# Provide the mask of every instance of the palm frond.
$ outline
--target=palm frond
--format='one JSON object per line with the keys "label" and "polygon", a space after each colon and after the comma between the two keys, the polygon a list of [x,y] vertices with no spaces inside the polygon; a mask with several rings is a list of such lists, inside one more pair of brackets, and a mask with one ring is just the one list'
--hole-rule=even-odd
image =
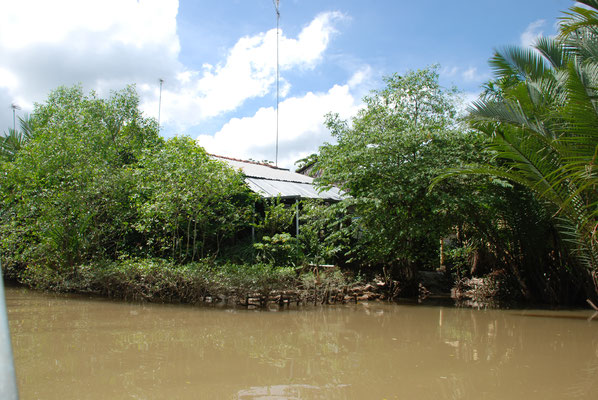
{"label": "palm frond", "polygon": [[0,156],[9,161],[13,161],[17,153],[21,149],[25,142],[25,140],[21,132],[15,130],[10,127],[3,137],[0,143]]}
{"label": "palm frond", "polygon": [[569,77],[567,85],[568,99],[568,104],[564,111],[567,119],[567,130],[568,134],[563,138],[563,144],[567,146],[572,151],[572,155],[578,157],[584,154],[589,160],[593,157],[598,139],[598,100],[596,86],[598,74],[598,64],[581,64],[577,61],[573,61],[568,64]]}
{"label": "palm frond", "polygon": [[21,132],[23,136],[26,141],[33,139],[35,135],[34,125],[33,121],[29,115],[27,114],[26,113],[24,117],[19,117],[19,123]]}
{"label": "palm frond", "polygon": [[566,48],[562,42],[550,37],[539,37],[535,43],[534,48],[540,52],[546,61],[550,63],[553,68],[557,69],[562,68],[567,64],[569,57],[569,53]]}
{"label": "palm frond", "polygon": [[495,55],[490,59],[489,64],[494,71],[500,78],[511,77],[517,77],[521,82],[528,78],[537,79],[544,75],[550,68],[550,64],[543,58],[541,53],[533,49],[514,46],[507,46],[495,52]]}
{"label": "palm frond", "polygon": [[491,137],[489,148],[495,156],[496,165],[472,166],[450,170],[437,178],[435,182],[456,174],[484,174],[506,179],[530,189],[547,202],[561,234],[571,246],[581,264],[598,272],[598,33],[598,0],[580,0],[585,7],[576,5],[569,10],[561,20],[560,35],[556,38],[539,38],[534,49],[512,46],[497,50],[489,62],[496,75],[484,95],[469,108],[468,120],[473,127]]}
{"label": "palm frond", "polygon": [[590,8],[590,9],[579,6],[574,6],[564,13],[565,16],[560,18],[561,23],[560,28],[560,37],[563,38],[583,28],[592,28],[598,26],[598,0],[578,0],[577,2],[585,5]]}
{"label": "palm frond", "polygon": [[554,132],[547,129],[542,121],[534,117],[530,118],[528,114],[522,108],[521,103],[509,100],[505,100],[501,102],[491,101],[485,101],[481,99],[473,102],[469,109],[469,114],[467,119],[475,128],[480,129],[480,123],[497,122],[529,130],[547,145],[550,145],[551,141],[554,137]]}

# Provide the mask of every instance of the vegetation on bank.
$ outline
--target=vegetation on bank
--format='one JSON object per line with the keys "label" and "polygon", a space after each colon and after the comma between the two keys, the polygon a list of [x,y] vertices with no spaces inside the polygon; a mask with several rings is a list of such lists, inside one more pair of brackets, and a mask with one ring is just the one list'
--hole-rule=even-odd
{"label": "vegetation on bank", "polygon": [[[240,265],[231,264],[215,265],[208,260],[203,260],[183,265],[161,259],[126,259],[126,260],[79,265],[71,274],[64,274],[52,268],[29,268],[21,276],[22,282],[34,288],[64,292],[94,293],[128,300],[164,302],[199,303],[208,299],[212,302],[225,301],[233,304],[244,301],[249,297],[278,295],[296,290],[308,290],[307,286],[301,282],[307,278],[295,272],[293,268],[279,268],[264,264]],[[304,293],[305,298],[314,293]]]}
{"label": "vegetation on bank", "polygon": [[367,238],[365,260],[382,264],[404,278],[433,265],[441,257],[456,276],[501,276],[516,283],[519,294],[526,300],[556,303],[575,303],[598,295],[598,200],[596,163],[598,152],[598,60],[595,50],[598,44],[598,0],[581,1],[586,7],[575,5],[562,19],[558,38],[539,38],[533,49],[510,47],[496,52],[491,61],[496,76],[486,86],[481,98],[470,108],[464,121],[454,118],[454,102],[450,102],[450,92],[440,88],[434,71],[429,69],[388,78],[386,88],[366,98],[366,108],[348,123],[332,116],[327,121],[338,143],[322,147],[317,157],[323,184],[337,184],[355,197],[348,204],[360,221],[361,238]]}
{"label": "vegetation on bank", "polygon": [[[464,119],[458,113],[456,91],[439,86],[437,66],[386,77],[384,89],[374,90],[364,100],[365,106],[350,122],[328,114],[327,125],[336,141],[309,158],[321,186],[337,185],[351,197],[334,205],[312,200],[301,202],[301,233],[294,237],[294,209],[279,199],[262,200],[248,190],[241,173],[212,158],[189,137],[161,138],[155,121],[141,115],[134,86],[102,99],[77,87],[56,89],[22,121],[20,131],[10,131],[0,142],[0,249],[4,274],[31,286],[45,289],[100,293],[121,298],[193,302],[207,298],[246,298],[251,294],[266,299],[289,291],[323,297],[346,292],[351,275],[374,278],[394,296],[418,296],[418,272],[444,268],[456,283],[477,276],[511,298],[552,303],[578,303],[598,295],[598,208],[596,163],[598,151],[598,61],[594,49],[598,47],[598,0],[583,0],[589,9],[574,6],[564,17],[557,39],[540,39],[534,49],[507,48],[497,52],[490,62],[497,73]],[[306,265],[337,264],[342,272],[313,274]]]}
{"label": "vegetation on bank", "polygon": [[[138,97],[133,87],[114,93],[107,99],[84,93],[80,87],[55,89],[44,104],[38,104],[30,117],[21,121],[23,134],[18,141],[5,139],[2,150],[0,237],[3,270],[6,276],[36,288],[58,291],[98,293],[119,298],[156,301],[198,302],[203,299],[243,301],[249,295],[262,298],[291,291],[302,301],[321,298],[325,290],[341,290],[348,282],[340,272],[316,275],[300,268],[306,258],[298,240],[287,232],[293,223],[294,212],[278,200],[262,201],[247,188],[240,173],[213,159],[191,139],[183,137],[165,140],[159,136],[155,121],[143,117],[138,109]],[[252,228],[257,236],[257,244],[251,241]],[[306,225],[302,238],[312,230]]]}

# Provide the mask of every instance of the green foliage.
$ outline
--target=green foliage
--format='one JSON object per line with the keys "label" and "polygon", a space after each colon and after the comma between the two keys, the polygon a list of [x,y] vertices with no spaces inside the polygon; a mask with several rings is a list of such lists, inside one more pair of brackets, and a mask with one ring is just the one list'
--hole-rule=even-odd
{"label": "green foliage", "polygon": [[470,266],[471,266],[470,258],[474,250],[474,247],[470,245],[465,245],[463,246],[458,246],[447,249],[445,254],[445,264],[449,270],[455,274],[457,278],[469,275]]}
{"label": "green foliage", "polygon": [[325,264],[332,264],[346,267],[349,262],[356,242],[353,238],[355,234],[351,221],[351,217],[347,209],[351,201],[327,204],[319,200],[303,200],[300,218],[300,228],[299,239],[305,262],[318,265]]}
{"label": "green foliage", "polygon": [[278,233],[271,236],[263,236],[261,241],[254,244],[254,248],[256,249],[258,262],[262,262],[277,266],[290,266],[295,265],[300,257],[299,253],[299,249],[296,238],[292,237],[289,233]]}
{"label": "green foliage", "polygon": [[255,293],[259,293],[265,296],[274,291],[292,290],[297,286],[295,269],[288,267],[278,267],[263,263],[256,263],[249,265],[226,264],[215,269],[217,276],[214,277],[214,281],[218,282],[219,288],[213,292],[216,294],[223,293],[229,296],[244,297]]}
{"label": "green foliage", "polygon": [[255,228],[260,232],[266,235],[271,236],[286,231],[291,225],[295,217],[295,212],[294,208],[282,202],[280,198],[263,199],[264,207],[264,217],[258,223],[254,224]]}
{"label": "green foliage", "polygon": [[[598,43],[598,3],[594,0],[583,0],[587,8],[573,6],[563,19],[558,38],[539,38],[533,49],[511,46],[497,51],[490,61],[496,77],[488,83],[482,96],[472,107],[468,119],[472,126],[490,139],[488,148],[494,155],[493,159],[482,164],[454,168],[440,177],[437,181],[456,174],[474,174],[491,176],[512,182],[515,190],[506,191],[501,198],[506,204],[497,215],[502,223],[485,233],[494,247],[494,252],[517,280],[528,299],[532,293],[546,301],[570,302],[581,297],[598,293],[598,242],[596,238],[598,207],[596,163],[598,151],[598,107],[598,54],[595,50]],[[587,271],[592,273],[594,284],[589,277]]]}
{"label": "green foliage", "polygon": [[15,158],[20,149],[25,146],[27,142],[33,138],[34,132],[31,119],[27,116],[24,118],[19,117],[20,131],[15,129],[9,128],[7,133],[0,137],[0,160],[9,161],[14,161]]}
{"label": "green foliage", "polygon": [[429,192],[427,187],[438,173],[449,166],[463,165],[484,158],[485,154],[482,150],[483,139],[475,133],[460,128],[456,115],[454,91],[443,89],[438,83],[437,67],[409,72],[403,76],[393,75],[386,79],[386,88],[374,92],[364,99],[366,106],[351,122],[341,120],[335,115],[328,115],[327,124],[337,143],[321,146],[318,164],[323,172],[319,182],[324,185],[336,184],[354,198],[349,202],[353,215],[353,236],[359,237],[360,257],[363,263],[396,265],[407,268],[422,268],[436,266],[438,258],[438,240],[450,231],[459,217],[453,211],[462,199],[471,200],[471,188],[466,186],[463,179],[446,182],[440,190]]}
{"label": "green foliage", "polygon": [[[338,269],[333,269],[329,271],[324,270],[316,274],[309,272],[301,274],[299,278],[301,282],[301,286],[304,291],[308,293],[312,292],[316,292],[324,290],[329,292],[342,291],[348,287],[350,283],[356,283],[354,282],[350,282],[350,279]],[[316,298],[323,295],[323,293],[319,295],[316,293]]]}
{"label": "green foliage", "polygon": [[4,163],[0,184],[3,213],[0,227],[3,251],[9,262],[20,264],[46,265],[61,269],[71,268],[85,260],[96,259],[122,251],[132,234],[131,223],[134,218],[134,211],[128,200],[133,184],[130,166],[140,155],[142,149],[161,143],[155,122],[142,117],[137,109],[138,99],[133,86],[114,94],[107,100],[97,98],[94,93],[86,96],[80,87],[56,89],[45,104],[37,104],[28,124],[31,130],[27,144],[19,149],[12,162]]}
{"label": "green foliage", "polygon": [[576,256],[578,262],[591,271],[598,271],[598,241],[596,236],[598,205],[596,164],[598,152],[598,54],[595,50],[598,43],[598,3],[592,0],[583,1],[589,8],[573,6],[563,19],[558,38],[541,38],[532,50],[511,46],[496,52],[490,63],[495,71],[495,79],[489,83],[485,94],[471,109],[469,120],[474,127],[491,138],[491,149],[497,156],[498,164],[464,168],[459,172],[494,175],[512,181],[533,191],[544,204],[546,211],[555,216],[553,223]]}
{"label": "green foliage", "polygon": [[313,153],[308,156],[302,159],[296,161],[295,164],[297,167],[296,171],[305,170],[305,171],[301,173],[305,174],[307,171],[307,176],[316,177],[320,175],[320,171],[317,163],[318,161],[318,154]]}
{"label": "green foliage", "polygon": [[256,261],[278,266],[287,266],[296,265],[301,258],[300,251],[296,238],[291,235],[288,231],[292,225],[296,214],[296,209],[293,205],[286,204],[279,198],[263,199],[262,203],[264,207],[263,218],[258,217],[258,221],[252,225],[256,230],[259,241],[252,246],[256,252],[255,257]]}
{"label": "green foliage", "polygon": [[297,278],[294,270],[290,268],[277,268],[264,264],[242,265],[228,264],[218,265],[207,259],[187,264],[177,264],[161,259],[128,258],[109,262],[100,262],[78,266],[73,274],[65,274],[46,267],[29,268],[22,275],[23,282],[32,287],[65,292],[91,292],[122,299],[161,302],[175,302],[196,303],[201,301],[206,297],[232,297],[241,298],[258,293],[266,295],[273,291],[289,290],[297,286]]}
{"label": "green foliage", "polygon": [[[598,1],[582,0],[563,16],[558,38],[540,38],[532,50],[509,46],[496,52],[490,63],[496,74],[469,113],[467,126],[457,117],[455,90],[439,86],[437,66],[387,77],[384,89],[376,90],[364,99],[365,107],[348,122],[331,113],[326,120],[335,142],[321,147],[320,152],[299,162],[313,166],[320,186],[337,185],[351,197],[335,205],[310,200],[301,203],[301,231],[296,239],[291,234],[296,209],[276,199],[259,203],[245,185],[241,174],[214,160],[190,138],[161,139],[155,120],[142,117],[134,86],[101,99],[78,86],[54,90],[44,104],[37,104],[31,117],[20,120],[20,131],[10,130],[0,140],[0,244],[5,272],[31,285],[58,290],[90,291],[136,299],[197,301],[203,296],[245,296],[256,291],[264,294],[298,285],[317,296],[324,285],[340,292],[346,285],[346,277],[339,272],[297,276],[291,267],[300,263],[382,268],[385,276],[409,280],[417,269],[438,267],[439,239],[452,238],[446,252],[447,265],[457,276],[497,274],[518,286],[523,295],[546,301],[566,301],[577,298],[591,271],[598,292],[598,172]],[[254,265],[216,264],[214,260],[223,254],[242,254],[242,260],[259,261]],[[249,228],[255,228],[259,242],[249,244]]]}
{"label": "green foliage", "polygon": [[27,140],[3,162],[0,177],[2,212],[0,219],[0,242],[5,267],[16,275],[25,268],[49,268],[63,274],[76,270],[79,265],[117,259],[122,255],[137,255],[168,258],[178,262],[188,262],[219,253],[221,247],[234,239],[236,233],[249,227],[253,210],[253,200],[239,173],[212,159],[193,140],[186,138],[173,138],[166,142],[159,136],[156,121],[143,117],[138,108],[139,100],[133,86],[114,93],[107,99],[100,99],[93,93],[85,94],[81,87],[55,89],[44,104],[37,104],[31,117],[22,123],[22,131],[27,133]]}
{"label": "green foliage", "polygon": [[205,256],[218,254],[224,240],[231,238],[237,232],[249,226],[253,210],[253,199],[240,174],[219,161],[210,158],[205,151],[189,138],[171,138],[159,150],[149,149],[143,153],[134,175],[139,188],[133,197],[139,214],[135,227],[143,236],[144,241],[156,256],[169,257],[182,262],[196,260]]}

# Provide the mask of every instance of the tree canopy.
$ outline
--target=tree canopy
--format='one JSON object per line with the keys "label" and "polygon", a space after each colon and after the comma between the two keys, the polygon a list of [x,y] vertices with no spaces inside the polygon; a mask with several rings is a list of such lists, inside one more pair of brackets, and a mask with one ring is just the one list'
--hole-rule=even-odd
{"label": "tree canopy", "polygon": [[575,6],[561,19],[560,32],[557,38],[539,38],[533,48],[507,47],[496,52],[490,62],[496,74],[486,87],[485,93],[471,108],[469,118],[471,125],[491,138],[491,147],[500,161],[499,165],[472,166],[458,172],[487,174],[504,178],[521,185],[535,192],[556,220],[555,225],[578,259],[590,271],[598,271],[598,197],[596,189],[598,178],[596,163],[598,156],[598,57],[596,51],[598,40],[598,2],[594,0],[580,1],[587,7]]}
{"label": "tree canopy", "polygon": [[52,92],[45,103],[37,104],[27,124],[31,134],[1,162],[0,197],[2,204],[0,227],[2,252],[9,266],[20,268],[41,265],[67,271],[84,262],[138,255],[168,258],[179,262],[196,260],[200,257],[218,253],[223,241],[249,225],[251,198],[240,174],[220,162],[213,160],[193,141],[187,138],[173,138],[166,141],[160,137],[155,120],[143,116],[138,107],[139,99],[132,85],[104,100],[93,93],[85,94],[80,86],[69,88],[62,87]]}
{"label": "tree canopy", "polygon": [[362,238],[364,258],[371,263],[397,264],[422,268],[438,265],[438,240],[447,234],[455,224],[455,214],[451,211],[472,192],[456,181],[446,183],[440,191],[428,192],[428,186],[438,173],[449,166],[462,165],[479,160],[483,153],[481,137],[460,125],[457,117],[455,91],[439,86],[436,66],[422,70],[411,71],[401,76],[396,74],[386,78],[386,88],[373,92],[364,99],[365,107],[350,121],[341,120],[335,115],[328,115],[327,124],[336,143],[321,146],[317,166],[323,171],[319,183],[326,185],[335,184],[352,196],[350,203],[355,216],[355,226]]}

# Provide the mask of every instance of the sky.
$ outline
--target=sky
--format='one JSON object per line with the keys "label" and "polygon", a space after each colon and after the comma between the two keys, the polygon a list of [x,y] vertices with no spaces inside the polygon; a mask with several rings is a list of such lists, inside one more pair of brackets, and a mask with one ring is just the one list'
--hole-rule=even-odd
{"label": "sky", "polygon": [[[32,112],[35,103],[43,103],[54,88],[79,84],[103,97],[132,83],[136,85],[144,116],[160,119],[161,133],[165,138],[186,135],[193,138],[210,153],[244,159],[277,161],[280,167],[293,168],[295,161],[317,151],[321,144],[333,141],[324,124],[326,113],[333,112],[348,120],[362,107],[362,100],[371,90],[383,88],[385,76],[438,64],[441,85],[459,89],[465,104],[477,97],[481,86],[493,75],[487,63],[495,49],[510,45],[530,46],[539,35],[555,35],[559,16],[575,3],[570,0],[281,0],[278,36],[279,59],[278,156],[276,160],[277,44],[275,0],[20,0],[2,2],[0,17],[0,132],[13,126],[13,104],[18,105],[17,116]],[[160,102],[160,78],[163,82]]]}

